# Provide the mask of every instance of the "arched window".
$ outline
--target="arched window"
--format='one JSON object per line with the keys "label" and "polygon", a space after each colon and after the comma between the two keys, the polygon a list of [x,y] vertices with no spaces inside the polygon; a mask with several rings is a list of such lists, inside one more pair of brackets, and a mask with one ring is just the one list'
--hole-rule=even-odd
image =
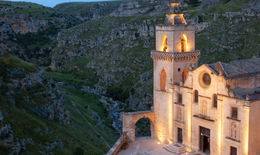
{"label": "arched window", "polygon": [[213,96],[213,107],[217,108],[217,95],[215,93]]}
{"label": "arched window", "polygon": [[162,51],[165,52],[167,51],[167,36],[165,35],[163,36],[162,45]]}
{"label": "arched window", "polygon": [[183,71],[183,82],[186,80],[188,71],[189,70],[185,69]]}
{"label": "arched window", "polygon": [[164,69],[161,71],[160,80],[160,89],[163,91],[167,90],[166,89],[166,73]]}
{"label": "arched window", "polygon": [[235,139],[237,139],[237,127],[236,122],[232,122],[231,125],[231,130],[230,128],[231,132],[230,130],[230,136]]}
{"label": "arched window", "polygon": [[181,52],[185,52],[187,49],[186,50],[187,46],[187,38],[185,34],[183,34],[181,40]]}
{"label": "arched window", "polygon": [[195,90],[194,93],[194,103],[198,103],[199,95],[198,90]]}

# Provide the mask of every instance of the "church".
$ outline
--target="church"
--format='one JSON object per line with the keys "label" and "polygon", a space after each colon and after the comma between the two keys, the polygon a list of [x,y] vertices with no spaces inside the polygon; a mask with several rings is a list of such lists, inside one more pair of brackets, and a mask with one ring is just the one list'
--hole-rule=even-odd
{"label": "church", "polygon": [[153,86],[154,104],[151,111],[135,112],[123,113],[123,132],[126,136],[128,143],[135,142],[135,123],[142,118],[148,118],[151,123],[151,136],[164,144],[179,144],[185,147],[186,152],[200,152],[204,154],[219,155],[260,155],[260,121],[258,120],[260,117],[260,58],[254,58],[246,60],[239,60],[228,63],[219,62],[212,64],[205,64],[197,66],[200,54],[200,51],[195,49],[195,33],[196,29],[195,25],[188,24],[185,19],[179,8],[179,3],[172,3],[170,13],[166,15],[165,24],[156,25],[156,50],[151,51],[151,57],[153,60]]}

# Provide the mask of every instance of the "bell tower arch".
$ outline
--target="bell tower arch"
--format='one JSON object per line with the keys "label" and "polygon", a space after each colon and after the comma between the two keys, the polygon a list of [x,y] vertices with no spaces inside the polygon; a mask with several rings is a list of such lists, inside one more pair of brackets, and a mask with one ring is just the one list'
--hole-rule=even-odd
{"label": "bell tower arch", "polygon": [[187,51],[187,38],[185,34],[183,34],[181,40],[181,52],[183,52]]}
{"label": "bell tower arch", "polygon": [[199,59],[200,51],[195,50],[195,26],[186,22],[183,14],[180,9],[179,3],[171,3],[169,12],[166,16],[165,21],[163,24],[156,25],[156,50],[151,50],[151,56],[153,60],[153,67],[154,79],[153,86],[154,102],[155,124],[154,134],[156,138],[162,142],[166,142],[170,143],[173,138],[174,140],[173,133],[173,122],[172,124],[173,116],[173,94],[169,88],[169,85],[179,83],[185,81],[189,67],[194,65]]}

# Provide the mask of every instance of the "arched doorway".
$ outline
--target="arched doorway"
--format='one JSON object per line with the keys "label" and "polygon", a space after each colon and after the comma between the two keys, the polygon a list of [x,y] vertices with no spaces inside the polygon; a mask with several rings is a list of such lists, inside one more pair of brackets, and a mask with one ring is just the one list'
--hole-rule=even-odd
{"label": "arched doorway", "polygon": [[135,137],[152,137],[153,129],[153,125],[149,118],[144,118],[146,117],[139,119],[135,124]]}
{"label": "arched doorway", "polygon": [[[152,111],[143,111],[139,112],[132,112],[124,113],[123,116],[123,133],[126,133],[127,135],[127,140],[132,142],[135,141],[135,128],[136,124],[141,124],[145,127],[149,129],[149,125],[146,124],[148,123],[142,123],[142,119],[147,118],[148,118],[150,125],[150,133],[151,137],[154,137],[154,120],[155,122],[154,112]],[[142,134],[137,133],[138,136],[142,136]],[[140,123],[138,122],[140,119]],[[147,122],[146,120],[145,122]],[[138,130],[137,132],[139,132]],[[149,133],[148,131],[147,133]]]}

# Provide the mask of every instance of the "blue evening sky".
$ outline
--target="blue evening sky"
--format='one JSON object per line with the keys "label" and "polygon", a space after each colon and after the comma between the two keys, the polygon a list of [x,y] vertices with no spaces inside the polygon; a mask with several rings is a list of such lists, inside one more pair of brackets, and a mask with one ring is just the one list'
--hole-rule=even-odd
{"label": "blue evening sky", "polygon": [[53,7],[58,4],[68,2],[87,2],[102,1],[110,1],[108,0],[8,0],[11,1],[17,1],[30,2],[37,3],[45,6],[52,7]]}

